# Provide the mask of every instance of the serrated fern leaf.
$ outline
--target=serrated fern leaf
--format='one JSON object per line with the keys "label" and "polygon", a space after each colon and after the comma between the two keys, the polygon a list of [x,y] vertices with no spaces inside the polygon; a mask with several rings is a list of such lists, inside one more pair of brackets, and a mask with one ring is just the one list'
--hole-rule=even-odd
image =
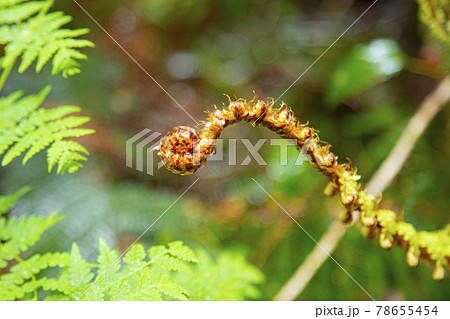
{"label": "serrated fern leaf", "polygon": [[176,241],[168,244],[168,253],[173,256],[185,261],[191,262],[198,263],[198,260],[196,256],[192,250],[183,244],[184,243],[180,241]]}
{"label": "serrated fern leaf", "polygon": [[63,267],[68,265],[70,261],[70,257],[68,253],[48,253],[44,255],[35,255],[26,260],[22,260],[17,264],[11,267],[9,273],[0,277],[0,300],[11,300],[23,298],[25,294],[33,291],[41,287],[45,287],[46,290],[62,290],[59,285],[55,285],[53,284],[55,280],[44,278],[37,280],[33,276],[41,272],[41,271],[50,267]]}
{"label": "serrated fern leaf", "polygon": [[[197,259],[194,253],[181,242],[172,243],[169,247],[163,246],[155,246],[149,249],[148,256],[142,244],[134,244],[128,251],[123,258],[124,267],[119,264],[117,252],[111,251],[104,242],[100,240],[99,245],[100,252],[98,261],[99,263],[97,277],[84,298],[88,300],[162,300],[170,298],[185,300],[190,296],[186,289],[182,287],[180,283],[170,278],[171,276],[171,271],[181,271],[190,272],[187,261],[196,263]],[[177,254],[183,257],[176,257]]]}
{"label": "serrated fern leaf", "polygon": [[37,274],[41,271],[50,267],[65,267],[71,264],[70,255],[66,252],[62,253],[57,252],[53,253],[47,253],[43,255],[38,254],[34,255],[26,260],[26,265],[19,263],[15,265],[10,268],[10,273],[15,274],[19,276],[24,279],[30,279],[33,274]]}
{"label": "serrated fern leaf", "polygon": [[23,161],[23,165],[36,154],[49,146],[47,152],[49,173],[56,164],[58,173],[62,174],[68,171],[72,173],[82,166],[81,161],[85,161],[86,157],[80,154],[89,154],[85,148],[73,140],[64,140],[67,138],[78,137],[94,133],[91,129],[77,128],[90,120],[88,117],[66,116],[71,113],[81,111],[77,106],[62,106],[47,110],[39,107],[43,102],[50,91],[50,87],[46,87],[39,94],[22,97],[22,92],[16,92],[6,97],[0,98],[0,155],[5,154],[1,163],[3,167],[26,152]]}
{"label": "serrated fern leaf", "polygon": [[17,201],[18,199],[30,191],[30,187],[24,186],[26,187],[23,187],[15,193],[10,195],[0,197],[0,216],[8,212]]}
{"label": "serrated fern leaf", "polygon": [[146,275],[142,277],[138,287],[135,292],[130,294],[127,300],[145,301],[146,300],[163,300],[163,296],[165,295],[175,299],[182,300],[187,300],[190,295],[186,289],[182,287],[180,283],[174,280],[169,279],[169,274],[166,272],[151,272],[143,273]]}
{"label": "serrated fern leaf", "polygon": [[28,0],[0,0],[0,7],[8,6],[18,4],[26,1],[30,1]]}
{"label": "serrated fern leaf", "polygon": [[37,242],[41,236],[43,232],[61,220],[64,217],[55,217],[56,211],[46,218],[37,215],[20,217],[21,218],[12,217],[7,219],[3,218],[0,219],[0,239],[3,243],[0,243],[0,268],[6,267],[7,262],[17,257],[21,253],[27,250]]}
{"label": "serrated fern leaf", "polygon": [[15,3],[14,5],[10,5],[0,4],[0,24],[11,24],[20,22],[27,19],[41,10],[42,10],[46,3],[46,1],[32,1],[27,3],[19,4]]}
{"label": "serrated fern leaf", "polygon": [[[23,216],[19,218],[14,217],[6,218],[0,215],[0,269],[10,266],[7,272],[0,276],[0,300],[25,300],[32,299],[37,300],[37,289],[46,283],[47,278],[43,278],[37,279],[35,275],[48,268],[57,266],[64,267],[68,265],[69,257],[68,253],[47,253],[43,255],[37,254],[32,256],[28,259],[21,258],[21,254],[25,252],[39,240],[43,232],[63,218],[61,217],[55,218],[56,212],[46,218],[39,216]],[[0,197],[0,209],[4,212],[8,211],[16,200],[25,193],[29,191],[29,187],[25,187],[14,194]]]}
{"label": "serrated fern leaf", "polygon": [[68,275],[69,283],[72,288],[72,296],[77,299],[85,292],[88,287],[90,282],[94,275],[91,271],[91,267],[82,257],[76,243],[73,243],[70,258],[70,264],[68,268]]}
{"label": "serrated fern leaf", "polygon": [[260,296],[260,291],[257,286],[264,281],[264,277],[261,271],[247,261],[242,254],[226,251],[221,253],[215,262],[205,251],[201,250],[198,254],[201,263],[192,267],[195,275],[191,276],[181,272],[177,273],[175,278],[190,292],[192,296],[192,300],[237,300],[254,299]]}
{"label": "serrated fern leaf", "polygon": [[108,278],[107,282],[108,281],[115,277],[120,268],[120,263],[117,262],[119,257],[118,252],[110,249],[104,240],[100,238],[99,241],[99,245],[98,268],[98,272],[106,274],[102,277]]}
{"label": "serrated fern leaf", "polygon": [[172,270],[185,272],[192,273],[191,269],[188,266],[185,262],[190,262],[197,263],[198,260],[193,251],[186,246],[180,241],[174,241],[176,242],[169,243],[168,247],[164,246],[154,246],[150,248],[148,253],[152,263],[162,269],[168,270],[168,271]]}
{"label": "serrated fern leaf", "polygon": [[99,239],[99,249],[97,277],[87,293],[87,298],[91,300],[114,300],[117,296],[114,292],[110,291],[106,291],[108,286],[116,280],[118,279],[121,266],[118,260],[119,256],[118,252],[110,249],[104,240]]}
{"label": "serrated fern leaf", "polygon": [[145,250],[143,246],[144,245],[142,245],[138,243],[131,246],[130,248],[126,253],[123,259],[124,263],[132,270],[140,267],[146,263],[144,260],[146,256]]}
{"label": "serrated fern leaf", "polygon": [[36,279],[35,275],[50,267],[63,267],[68,265],[70,261],[70,257],[68,253],[48,253],[42,256],[40,255],[35,255],[26,260],[19,259],[19,263],[11,267],[10,272],[1,276],[0,279],[0,300],[13,300],[22,299],[28,293],[36,293],[39,288],[46,290],[62,292],[62,293],[69,294],[71,290],[71,286],[66,282],[57,280],[54,278],[44,278]]}
{"label": "serrated fern leaf", "polygon": [[60,28],[72,20],[70,16],[65,15],[61,12],[55,12],[47,13],[49,7],[53,4],[52,0],[46,1],[14,1],[4,1],[0,2],[0,23],[5,25],[0,27],[0,44],[5,45],[4,51],[5,55],[1,62],[0,66],[4,69],[11,68],[19,57],[23,57],[19,67],[19,72],[21,73],[28,69],[33,62],[37,61],[36,66],[36,72],[40,72],[47,62],[52,58],[52,74],[62,73],[64,77],[70,76],[80,72],[78,60],[82,60],[88,58],[84,54],[78,51],[79,48],[95,46],[91,41],[75,38],[89,32],[89,29],[80,29],[74,30]]}
{"label": "serrated fern leaf", "polygon": [[191,296],[190,295],[187,290],[182,287],[178,282],[171,280],[169,280],[167,273],[165,273],[160,276],[159,280],[156,284],[155,286],[156,290],[160,291],[165,294],[173,298],[181,300],[187,300],[187,298]]}
{"label": "serrated fern leaf", "polygon": [[55,164],[58,164],[57,174],[63,174],[67,171],[73,173],[81,167],[83,166],[79,161],[85,161],[88,159],[79,153],[79,152],[89,155],[88,151],[81,145],[73,141],[60,140],[52,144],[48,151],[49,173]]}

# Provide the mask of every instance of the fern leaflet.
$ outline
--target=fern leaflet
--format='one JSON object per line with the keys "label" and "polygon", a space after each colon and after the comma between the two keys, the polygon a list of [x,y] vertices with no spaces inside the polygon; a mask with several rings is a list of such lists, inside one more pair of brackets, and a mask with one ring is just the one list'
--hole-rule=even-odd
{"label": "fern leaflet", "polygon": [[0,28],[0,44],[5,46],[4,50],[5,55],[1,61],[0,66],[6,70],[12,68],[19,57],[23,58],[18,69],[20,74],[29,68],[32,63],[36,61],[36,72],[40,72],[47,62],[52,58],[52,74],[62,73],[64,77],[70,76],[80,72],[80,64],[76,61],[86,59],[86,55],[77,50],[84,47],[94,47],[93,43],[87,40],[75,38],[89,32],[89,29],[79,29],[73,30],[60,28],[73,19],[62,12],[48,12],[54,1],[50,0],[44,1],[15,1],[0,1],[0,24],[4,24]]}
{"label": "fern leaflet", "polygon": [[0,240],[5,241],[5,243],[0,244],[0,269],[6,266],[8,261],[12,260],[21,253],[26,251],[38,241],[43,232],[61,220],[64,217],[59,217],[55,218],[56,212],[54,212],[46,218],[36,215],[18,218],[14,217],[6,219],[4,218],[0,219]]}
{"label": "fern leaflet", "polygon": [[264,276],[261,271],[246,260],[243,255],[229,251],[225,251],[219,254],[215,262],[204,250],[200,250],[197,254],[202,262],[192,267],[195,276],[191,276],[185,273],[177,273],[176,278],[192,295],[192,300],[211,300],[224,301],[254,299],[260,297],[260,290],[256,287],[264,281]]}
{"label": "fern leaflet", "polygon": [[89,154],[85,148],[76,142],[65,138],[85,136],[95,131],[77,127],[89,121],[89,117],[82,117],[66,116],[71,113],[80,111],[80,107],[72,106],[62,106],[52,109],[39,108],[50,91],[50,87],[46,86],[39,94],[22,97],[22,92],[18,91],[6,97],[0,97],[0,155],[5,154],[1,163],[3,167],[26,152],[23,161],[23,165],[36,154],[48,146],[47,154],[49,173],[57,163],[57,173],[63,174],[68,170],[71,174],[83,165],[79,162],[87,159],[82,154]]}
{"label": "fern leaflet", "polygon": [[0,196],[0,216],[8,212],[20,197],[21,197],[30,191],[30,187],[25,186],[15,193],[10,195],[4,196]]}

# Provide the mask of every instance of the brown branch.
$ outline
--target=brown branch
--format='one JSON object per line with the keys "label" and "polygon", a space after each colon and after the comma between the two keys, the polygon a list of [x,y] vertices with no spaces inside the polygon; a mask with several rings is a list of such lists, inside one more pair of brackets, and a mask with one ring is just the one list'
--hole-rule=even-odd
{"label": "brown branch", "polygon": [[368,183],[366,188],[368,194],[377,195],[383,191],[386,187],[390,185],[396,175],[403,165],[410,154],[418,139],[423,133],[431,121],[440,110],[445,103],[450,99],[450,76],[446,76],[440,83],[425,99],[404,130],[392,151]]}
{"label": "brown branch", "polygon": [[340,240],[346,232],[347,227],[343,225],[340,221],[334,221],[331,226],[321,238],[318,243],[300,266],[291,277],[283,286],[274,298],[277,301],[288,301],[295,300],[298,295],[299,295],[309,282],[320,267],[328,257],[324,250],[330,254],[333,252]]}

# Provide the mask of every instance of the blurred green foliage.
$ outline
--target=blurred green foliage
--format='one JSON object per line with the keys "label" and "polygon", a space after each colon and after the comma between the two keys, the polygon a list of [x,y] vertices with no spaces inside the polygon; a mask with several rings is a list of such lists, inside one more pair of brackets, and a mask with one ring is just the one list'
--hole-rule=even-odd
{"label": "blurred green foliage", "polygon": [[236,300],[257,299],[261,297],[261,293],[259,287],[264,281],[264,276],[259,269],[254,266],[249,264],[242,253],[234,251],[223,251],[217,258],[215,262],[203,249],[197,252],[198,257],[202,262],[194,266],[195,277],[187,274],[178,273],[177,278],[181,283],[193,296],[192,300],[210,300],[223,301]]}
{"label": "blurred green foliage", "polygon": [[[7,95],[20,88],[28,94],[40,91],[43,82],[52,84],[49,106],[58,101],[80,105],[90,117],[97,133],[83,139],[92,156],[85,167],[73,176],[46,175],[42,170],[46,158],[39,154],[23,167],[15,161],[0,171],[0,189],[6,194],[29,184],[33,190],[18,203],[9,216],[39,214],[44,216],[56,209],[67,217],[57,224],[29,251],[29,255],[70,250],[72,242],[77,241],[81,254],[92,264],[98,256],[97,238],[102,237],[108,245],[123,251],[149,227],[198,176],[199,181],[163,215],[140,240],[145,247],[181,240],[196,251],[201,260],[205,249],[215,262],[197,265],[199,277],[213,277],[214,289],[205,287],[205,280],[191,281],[182,275],[177,278],[195,299],[253,298],[267,300],[272,298],[313,249],[314,244],[250,178],[260,182],[314,238],[319,239],[340,212],[337,200],[321,195],[327,181],[307,164],[294,165],[298,156],[294,148],[288,147],[288,166],[280,165],[279,147],[265,143],[261,150],[267,166],[239,165],[248,154],[241,142],[237,140],[238,166],[227,166],[228,144],[224,146],[225,156],[222,161],[212,161],[193,176],[177,176],[163,170],[156,170],[153,177],[125,166],[125,141],[146,127],[163,134],[176,125],[191,125],[192,120],[100,29],[72,2],[55,2],[56,7],[75,17],[70,28],[91,28],[88,38],[97,45],[88,52],[89,60],[82,62],[82,73],[63,81],[61,77],[52,77],[49,65],[38,74],[27,70],[20,77],[13,71],[1,94]],[[370,5],[365,1],[230,1],[108,1],[81,2],[86,9],[195,119],[202,119],[210,105],[226,102],[224,94],[250,99],[256,93],[258,98],[277,97]],[[430,31],[419,19],[420,11],[413,0],[379,2],[306,73],[282,98],[302,121],[308,120],[332,146],[342,163],[350,157],[365,183],[388,154],[407,122],[425,96],[448,71],[449,49],[429,35]],[[383,205],[402,214],[419,229],[432,230],[448,223],[450,182],[449,113],[448,106],[434,119],[395,181],[383,194]],[[332,256],[376,299],[424,299],[449,300],[450,290],[447,279],[442,282],[432,281],[429,267],[407,268],[404,250],[382,251],[375,242],[365,241],[357,228],[349,230]],[[368,296],[331,260],[327,260],[298,298],[302,300],[367,300]],[[274,138],[275,134],[240,123],[225,131],[222,138],[248,138],[254,145],[259,138]],[[243,255],[255,266],[242,265]],[[381,55],[372,56],[376,47],[382,47]],[[233,276],[224,279],[224,272]],[[335,74],[344,74],[345,80]]]}
{"label": "blurred green foliage", "polygon": [[[39,215],[6,218],[0,215],[0,270],[5,270],[4,274],[0,273],[0,300],[127,300],[215,300],[243,300],[247,297],[254,298],[258,297],[260,292],[254,285],[262,282],[264,277],[260,271],[248,263],[241,254],[224,253],[219,256],[217,263],[204,251],[200,252],[200,262],[192,250],[179,241],[172,242],[165,246],[154,245],[146,252],[143,245],[134,242],[122,256],[115,250],[111,250],[105,241],[100,238],[98,242],[98,253],[97,264],[88,263],[83,259],[77,244],[73,243],[71,253],[48,252],[44,254],[34,254],[25,260],[18,255],[25,253],[38,241],[44,232],[63,218],[54,218],[56,211],[46,218]],[[2,215],[8,212],[18,199],[30,190],[23,188],[12,195],[0,197],[0,211]],[[59,275],[48,277],[49,269],[60,267]],[[177,272],[187,273],[180,280],[172,279]],[[189,263],[200,264],[192,270]],[[185,282],[191,293],[183,287]],[[92,273],[92,268],[96,268],[96,273]]]}
{"label": "blurred green foliage", "polygon": [[405,58],[398,46],[394,41],[387,39],[377,39],[366,45],[358,45],[350,51],[347,57],[342,60],[331,75],[325,97],[326,101],[333,106],[337,106],[341,102],[353,96],[366,90],[379,82],[387,80],[402,69],[405,63]]}

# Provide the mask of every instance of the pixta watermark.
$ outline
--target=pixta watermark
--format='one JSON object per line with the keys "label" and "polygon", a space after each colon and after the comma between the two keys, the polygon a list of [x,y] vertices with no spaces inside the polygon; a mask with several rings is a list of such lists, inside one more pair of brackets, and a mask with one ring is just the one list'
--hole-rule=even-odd
{"label": "pixta watermark", "polygon": [[[297,147],[297,140],[293,139],[278,139],[258,139],[255,143],[247,139],[218,139],[214,141],[215,147],[215,153],[209,157],[207,161],[221,161],[230,166],[247,166],[253,161],[258,165],[266,167],[267,163],[260,152],[263,146],[268,144],[276,148],[279,153],[277,157],[279,161],[278,165],[284,166],[291,165],[299,166],[310,159],[303,154],[307,154],[308,142],[303,144],[301,149],[294,161],[289,155],[288,147]],[[161,169],[164,165],[157,155],[157,151],[160,144],[161,133],[146,128],[135,135],[126,141],[126,165],[139,171],[144,172],[149,175],[154,175],[156,169]],[[195,158],[198,154],[193,154]],[[315,160],[320,162],[320,158]],[[196,143],[196,139],[192,142]]]}

